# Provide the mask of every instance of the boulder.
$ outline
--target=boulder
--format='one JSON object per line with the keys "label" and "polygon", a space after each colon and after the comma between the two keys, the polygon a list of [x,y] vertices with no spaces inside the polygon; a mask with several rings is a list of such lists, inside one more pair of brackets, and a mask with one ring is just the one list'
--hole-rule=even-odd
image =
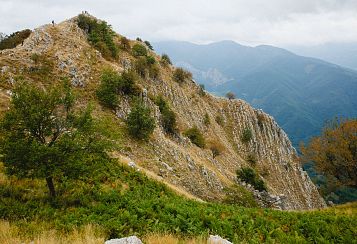
{"label": "boulder", "polygon": [[118,239],[112,239],[105,241],[105,244],[143,244],[141,240],[138,237],[134,236],[129,236],[131,237],[127,237]]}
{"label": "boulder", "polygon": [[208,244],[233,244],[233,243],[225,239],[224,239],[217,235],[210,235],[209,239],[208,240]]}

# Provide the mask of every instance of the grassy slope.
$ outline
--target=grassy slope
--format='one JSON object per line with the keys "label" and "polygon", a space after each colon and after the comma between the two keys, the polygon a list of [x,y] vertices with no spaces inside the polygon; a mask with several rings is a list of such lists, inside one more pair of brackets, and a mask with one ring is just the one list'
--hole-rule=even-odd
{"label": "grassy slope", "polygon": [[114,163],[103,170],[99,170],[96,178],[86,183],[63,183],[60,189],[61,195],[57,200],[52,201],[47,198],[44,182],[40,181],[21,181],[1,176],[0,187],[0,218],[4,220],[3,225],[8,221],[18,229],[17,234],[23,238],[32,239],[47,230],[58,230],[59,235],[72,238],[75,229],[81,228],[76,233],[82,233],[88,225],[97,227],[97,234],[92,234],[93,238],[107,238],[120,237],[135,234],[143,237],[151,233],[170,233],[181,238],[200,237],[210,234],[218,234],[235,242],[272,242],[277,241],[282,243],[293,242],[320,242],[327,241],[345,243],[353,243],[357,233],[356,220],[356,204],[342,208],[301,212],[285,212],[267,209],[244,208],[238,206],[213,203],[202,203],[184,198],[175,194],[164,185],[149,179],[141,173],[118,164]]}

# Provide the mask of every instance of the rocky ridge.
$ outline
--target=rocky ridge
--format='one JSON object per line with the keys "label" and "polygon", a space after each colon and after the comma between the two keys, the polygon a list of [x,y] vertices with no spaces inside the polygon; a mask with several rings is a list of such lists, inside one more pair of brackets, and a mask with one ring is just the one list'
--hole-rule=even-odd
{"label": "rocky ridge", "polygon": [[[180,134],[174,137],[166,135],[159,125],[149,142],[144,144],[125,138],[125,148],[117,153],[118,157],[128,157],[147,172],[155,174],[160,180],[203,200],[221,200],[225,197],[224,188],[238,183],[254,193],[257,199],[261,199],[261,205],[283,209],[307,209],[324,207],[325,205],[315,186],[299,164],[296,152],[284,131],[277,124],[272,117],[259,110],[253,108],[243,100],[231,100],[215,97],[209,94],[200,95],[200,87],[192,80],[180,85],[171,79],[174,67],[161,66],[159,78],[140,80],[139,84],[142,89],[142,96],[146,103],[152,110],[158,125],[161,117],[159,109],[152,101],[154,96],[161,94],[167,99],[177,116],[180,132],[195,125],[203,132],[206,139],[220,144],[223,149],[221,155],[213,158],[211,150],[199,148],[191,143],[187,138]],[[105,60],[100,53],[88,44],[86,34],[76,25],[76,17],[54,26],[48,25],[37,28],[23,44],[13,49],[0,51],[0,113],[7,109],[13,84],[18,80],[24,78],[34,82],[40,82],[30,72],[36,65],[33,59],[33,54],[45,56],[50,67],[48,77],[40,81],[46,87],[61,77],[68,77],[76,88],[83,103],[95,98],[93,91],[100,82],[100,71],[107,66],[120,72],[131,67],[135,59],[129,52],[121,51],[118,60]],[[268,186],[268,193],[257,192],[250,186],[236,179],[236,170],[249,164],[246,159],[251,154],[255,155],[257,162],[255,167]],[[122,122],[130,111],[129,99],[123,96],[116,111],[108,111],[97,104],[95,113],[115,116]],[[243,143],[241,137],[245,128],[250,128],[253,135],[250,143]],[[209,125],[203,123],[206,113],[210,119]],[[151,52],[158,61],[159,56]],[[217,123],[216,118],[223,120]],[[137,41],[130,41],[132,45]]]}

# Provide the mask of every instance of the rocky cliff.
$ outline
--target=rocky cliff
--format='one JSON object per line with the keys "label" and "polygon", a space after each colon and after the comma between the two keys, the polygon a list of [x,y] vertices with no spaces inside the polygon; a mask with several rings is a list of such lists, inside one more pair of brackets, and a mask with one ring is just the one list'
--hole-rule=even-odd
{"label": "rocky cliff", "polygon": [[[214,158],[210,149],[202,149],[194,145],[180,133],[176,136],[167,136],[161,127],[157,126],[153,135],[147,143],[138,142],[129,138],[123,138],[123,149],[113,154],[124,160],[135,162],[136,167],[142,169],[155,178],[161,180],[177,190],[191,196],[205,200],[220,200],[224,198],[224,188],[236,184],[240,184],[254,193],[256,197],[266,204],[267,198],[272,206],[283,209],[307,209],[324,207],[325,204],[311,180],[299,165],[297,155],[286,134],[277,124],[272,117],[259,110],[253,108],[243,100],[229,100],[202,93],[199,86],[192,80],[179,84],[172,79],[172,74],[175,68],[171,66],[161,66],[158,61],[160,75],[156,78],[140,79],[138,82],[142,90],[142,96],[146,103],[152,110],[158,125],[161,115],[152,98],[160,94],[169,101],[171,107],[176,113],[180,132],[195,125],[203,132],[206,140],[219,145],[222,153]],[[103,68],[110,67],[120,72],[131,68],[136,59],[127,51],[120,51],[118,59],[108,61],[88,43],[86,33],[77,26],[76,17],[54,26],[48,25],[37,28],[23,44],[11,49],[0,51],[0,112],[7,109],[13,85],[19,80],[24,79],[42,84],[45,88],[63,77],[69,78],[78,92],[82,104],[90,100],[95,100],[95,90],[100,82],[100,73]],[[247,158],[252,156],[256,158],[255,168],[268,187],[268,193],[260,193],[247,184],[236,180],[236,169],[250,165]],[[113,111],[103,108],[97,102],[95,112],[99,116],[103,114],[117,117],[119,131],[130,109],[128,97],[122,96],[117,110]],[[241,136],[247,127],[252,131],[252,139],[247,143],[242,143]],[[115,40],[120,42],[120,35],[116,35]],[[161,58],[152,52],[157,61]],[[130,41],[131,46],[138,41]],[[210,122],[207,124],[207,114]]]}

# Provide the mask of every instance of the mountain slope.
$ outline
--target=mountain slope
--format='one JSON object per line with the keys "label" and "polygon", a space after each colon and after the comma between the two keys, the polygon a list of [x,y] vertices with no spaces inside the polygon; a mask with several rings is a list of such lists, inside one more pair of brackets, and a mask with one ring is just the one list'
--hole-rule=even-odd
{"label": "mountain slope", "polygon": [[[198,148],[180,133],[174,137],[165,134],[162,126],[157,126],[153,135],[148,142],[141,142],[129,138],[126,133],[125,120],[131,109],[129,96],[119,96],[120,104],[115,111],[104,108],[96,101],[95,91],[100,83],[101,70],[109,67],[119,72],[132,68],[137,59],[130,52],[121,50],[117,59],[107,60],[88,43],[86,33],[77,26],[76,17],[55,26],[47,25],[37,28],[21,46],[0,52],[0,77],[1,95],[0,106],[2,111],[7,108],[13,84],[22,79],[47,87],[59,81],[62,76],[70,79],[79,96],[79,108],[92,100],[95,115],[114,120],[113,127],[122,134],[123,149],[112,154],[119,158],[128,158],[149,174],[155,174],[163,181],[204,200],[222,200],[225,196],[224,188],[237,184],[235,175],[236,170],[250,164],[245,160],[251,153],[257,157],[257,169],[267,184],[269,193],[277,195],[281,203],[280,209],[301,209],[323,207],[324,203],[310,179],[299,165],[295,151],[285,133],[269,115],[254,109],[242,100],[231,101],[209,95],[200,96],[200,88],[195,82],[188,80],[181,85],[172,79],[174,67],[161,66],[158,61],[160,57],[148,50],[149,54],[155,57],[160,76],[153,78],[138,79],[137,83],[141,89],[141,97],[153,112],[157,125],[160,125],[161,112],[152,100],[160,94],[169,101],[171,108],[176,112],[180,131],[196,126],[203,132],[206,140],[220,143],[224,149],[219,157],[213,158],[211,150]],[[249,143],[242,143],[241,136],[246,128],[251,128],[253,137]],[[211,124],[204,124],[206,113],[210,118]],[[115,35],[115,43],[119,45],[121,35]],[[223,122],[217,123],[214,118],[221,117]],[[34,56],[41,57],[40,61],[34,62]],[[130,41],[131,46],[140,42]]]}
{"label": "mountain slope", "polygon": [[204,84],[209,91],[222,96],[229,91],[233,91],[237,96],[249,102],[255,107],[260,108],[272,115],[287,133],[296,147],[301,140],[306,140],[310,137],[318,134],[325,120],[330,119],[336,116],[357,117],[357,72],[340,67],[317,59],[302,57],[282,49],[269,46],[247,47],[227,41],[205,45],[200,45],[178,42],[166,42],[154,44],[159,53],[168,53],[176,64],[186,67],[192,71],[197,82]]}

